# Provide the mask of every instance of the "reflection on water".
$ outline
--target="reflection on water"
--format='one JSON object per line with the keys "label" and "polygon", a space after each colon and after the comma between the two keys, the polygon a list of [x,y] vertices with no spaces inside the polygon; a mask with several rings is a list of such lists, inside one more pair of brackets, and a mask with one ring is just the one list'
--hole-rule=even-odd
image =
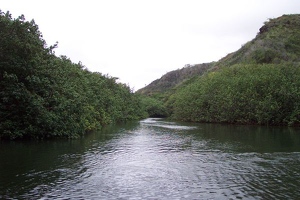
{"label": "reflection on water", "polygon": [[223,125],[207,124],[178,123],[157,119],[147,119],[136,123],[109,127],[98,133],[93,133],[80,140],[67,141],[27,142],[2,142],[0,148],[0,198],[32,199],[194,199],[299,199],[300,173],[300,137],[298,129],[292,128]]}
{"label": "reflection on water", "polygon": [[171,122],[163,121],[158,118],[149,118],[145,120],[140,121],[142,122],[140,123],[143,124],[147,126],[155,126],[165,128],[179,130],[189,130],[197,128],[196,126],[190,126],[178,125],[174,122]]}

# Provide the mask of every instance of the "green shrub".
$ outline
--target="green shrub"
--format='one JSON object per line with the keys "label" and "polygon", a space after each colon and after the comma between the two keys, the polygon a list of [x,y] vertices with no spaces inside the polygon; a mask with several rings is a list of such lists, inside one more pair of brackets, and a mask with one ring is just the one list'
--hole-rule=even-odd
{"label": "green shrub", "polygon": [[131,90],[127,85],[116,82],[116,78],[102,75],[101,73],[93,73],[88,71],[81,63],[75,64],[65,56],[56,57],[52,51],[57,45],[48,47],[37,27],[34,21],[26,22],[24,16],[12,20],[10,13],[3,14],[0,10],[0,121],[0,138],[7,139],[32,138],[39,139],[54,137],[76,138],[82,136],[88,131],[95,130],[110,123],[140,119],[143,115],[143,108],[140,100]]}
{"label": "green shrub", "polygon": [[282,124],[289,125],[298,124],[300,120],[300,114],[299,110],[300,104],[300,67],[292,64],[283,64],[277,65],[271,64],[253,65],[237,65],[220,70],[216,72],[212,72],[201,78],[197,81],[176,93],[174,107],[174,118],[185,121],[210,122],[244,123],[267,124],[277,125]]}

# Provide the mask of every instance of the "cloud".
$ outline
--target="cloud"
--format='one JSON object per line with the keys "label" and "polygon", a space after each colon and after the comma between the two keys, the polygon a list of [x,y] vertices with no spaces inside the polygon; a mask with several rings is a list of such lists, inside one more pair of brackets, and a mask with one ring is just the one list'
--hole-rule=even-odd
{"label": "cloud", "polygon": [[28,20],[34,18],[49,45],[59,42],[59,48],[55,50],[57,55],[65,55],[75,62],[81,61],[88,69],[117,77],[123,82],[138,90],[155,79],[159,78],[166,72],[180,68],[187,64],[194,64],[218,60],[230,52],[235,51],[248,41],[254,38],[259,29],[268,18],[278,17],[283,14],[296,13],[300,11],[300,0],[253,0],[249,1],[233,0],[224,1],[220,0],[201,1],[195,0],[149,0],[144,1],[136,0],[113,0],[107,1],[101,0],[97,1],[87,0],[61,1],[57,0],[45,1],[29,0],[25,1],[1,0],[1,7],[3,11],[10,10],[15,17],[23,13]]}

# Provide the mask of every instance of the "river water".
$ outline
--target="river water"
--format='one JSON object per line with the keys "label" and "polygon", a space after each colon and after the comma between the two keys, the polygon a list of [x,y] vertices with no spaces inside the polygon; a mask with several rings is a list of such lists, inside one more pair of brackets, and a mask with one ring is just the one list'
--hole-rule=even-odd
{"label": "river water", "polygon": [[167,121],[160,119],[147,119],[139,122],[109,127],[100,132],[90,134],[84,138],[77,140],[65,140],[14,142],[0,142],[0,199],[164,199],[300,199],[300,130],[295,128],[244,126],[182,123]]}

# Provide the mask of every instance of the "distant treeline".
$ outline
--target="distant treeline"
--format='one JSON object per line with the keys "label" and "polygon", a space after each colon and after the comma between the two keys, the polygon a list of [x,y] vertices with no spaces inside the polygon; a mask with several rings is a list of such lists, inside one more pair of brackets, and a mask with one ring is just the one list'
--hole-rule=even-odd
{"label": "distant treeline", "polygon": [[48,47],[41,33],[33,20],[29,22],[25,20],[24,16],[13,19],[8,11],[6,14],[0,11],[0,139],[8,139],[31,138],[39,139],[55,137],[76,138],[85,134],[86,132],[94,130],[111,123],[139,119],[147,115],[139,97],[133,93],[127,85],[116,82],[116,78],[88,71],[81,63],[74,64],[66,56],[56,57],[53,50],[57,47],[57,44]]}

